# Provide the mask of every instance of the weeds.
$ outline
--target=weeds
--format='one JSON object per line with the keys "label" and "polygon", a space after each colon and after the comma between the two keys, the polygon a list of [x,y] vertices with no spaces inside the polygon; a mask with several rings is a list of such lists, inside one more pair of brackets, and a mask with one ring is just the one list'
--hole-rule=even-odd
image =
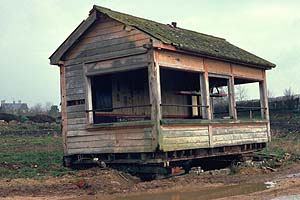
{"label": "weeds", "polygon": [[68,173],[69,169],[62,167],[62,160],[63,154],[61,138],[50,136],[41,136],[37,137],[31,136],[23,136],[7,135],[5,136],[1,136],[0,141],[0,178],[31,178],[41,180],[46,176],[61,176]]}

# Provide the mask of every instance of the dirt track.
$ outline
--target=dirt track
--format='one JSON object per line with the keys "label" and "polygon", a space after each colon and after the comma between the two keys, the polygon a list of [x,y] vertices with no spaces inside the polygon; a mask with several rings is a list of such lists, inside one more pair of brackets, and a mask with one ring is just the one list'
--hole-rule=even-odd
{"label": "dirt track", "polygon": [[193,174],[189,174],[162,180],[156,180],[149,182],[141,182],[133,177],[122,174],[113,170],[104,170],[94,169],[79,171],[77,173],[59,178],[52,178],[42,181],[23,179],[3,180],[0,184],[0,195],[4,200],[17,199],[26,199],[30,200],[43,199],[117,199],[127,196],[142,194],[158,194],[167,191],[173,192],[184,191],[194,191],[205,187],[210,189],[219,188],[230,185],[247,184],[255,183],[260,184],[266,181],[275,181],[277,185],[273,188],[249,194],[232,197],[230,193],[222,199],[269,199],[281,195],[296,194],[300,194],[300,176],[293,177],[289,174],[296,174],[300,172],[300,166],[296,165],[292,165],[288,167],[280,169],[276,172],[266,171],[254,168],[246,168],[241,170],[239,174],[233,175],[227,175],[221,174],[213,175],[209,174],[200,176]]}

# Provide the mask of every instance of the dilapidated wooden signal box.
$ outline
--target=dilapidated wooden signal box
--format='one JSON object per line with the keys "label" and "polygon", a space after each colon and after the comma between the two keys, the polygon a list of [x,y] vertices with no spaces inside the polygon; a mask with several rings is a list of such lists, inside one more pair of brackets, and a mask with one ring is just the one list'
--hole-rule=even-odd
{"label": "dilapidated wooden signal box", "polygon": [[[63,136],[65,158],[68,162],[77,162],[89,160],[100,160],[111,164],[132,163],[162,165],[166,167],[175,162],[204,157],[251,152],[263,148],[270,139],[270,130],[266,83],[266,71],[276,66],[275,65],[246,51],[231,44],[224,39],[180,28],[174,23],[167,25],[121,13],[102,7],[94,6],[87,19],[82,22],[50,57],[51,65],[59,65],[60,71]],[[255,108],[260,114],[258,118],[238,116],[239,109],[248,109],[236,106],[234,89],[236,85],[255,82],[259,84],[260,106]],[[216,97],[226,99],[225,110],[221,115],[217,113],[213,101]],[[220,92],[219,87],[227,88]]]}

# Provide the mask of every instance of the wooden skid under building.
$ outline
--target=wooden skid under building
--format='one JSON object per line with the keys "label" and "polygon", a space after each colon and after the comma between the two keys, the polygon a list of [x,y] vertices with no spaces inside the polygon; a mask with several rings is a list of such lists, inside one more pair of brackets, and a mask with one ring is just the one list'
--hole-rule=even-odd
{"label": "wooden skid under building", "polygon": [[[102,7],[94,6],[88,18],[80,24],[60,47],[50,57],[51,64],[60,66],[62,118],[64,147],[65,156],[79,161],[88,158],[92,160],[102,160],[109,163],[125,163],[164,164],[174,161],[180,161],[203,157],[231,154],[239,154],[263,148],[270,139],[270,130],[266,83],[266,70],[273,68],[275,65],[243,50],[234,46],[223,39],[182,29],[175,26],[166,25],[120,13]],[[256,108],[249,108],[251,115],[250,120],[238,115],[239,109],[236,104],[234,86],[247,83],[255,83],[259,84],[260,106]],[[218,114],[214,102],[216,98],[222,98],[225,103],[225,112]],[[259,119],[252,116],[255,110],[259,112]],[[226,95],[217,89],[221,87],[226,88]]]}

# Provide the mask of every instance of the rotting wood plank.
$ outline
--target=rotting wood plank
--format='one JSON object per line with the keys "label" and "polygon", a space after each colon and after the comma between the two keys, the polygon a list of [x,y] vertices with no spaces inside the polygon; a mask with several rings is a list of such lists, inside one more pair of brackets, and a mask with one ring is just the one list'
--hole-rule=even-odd
{"label": "rotting wood plank", "polygon": [[109,60],[87,64],[85,66],[87,75],[103,74],[104,73],[118,71],[123,71],[136,69],[143,68],[147,67],[148,63],[147,62],[147,55],[145,54],[139,54],[141,55],[136,55],[128,57],[124,57],[122,58]]}
{"label": "rotting wood plank", "polygon": [[68,125],[81,124],[86,124],[86,118],[76,118],[74,119],[68,119],[67,122]]}
{"label": "rotting wood plank", "polygon": [[267,138],[267,134],[265,133],[249,134],[241,134],[235,133],[237,134],[220,135],[214,135],[213,138],[214,141],[222,141],[226,142],[227,141],[242,140],[253,139],[253,140],[261,138]]}
{"label": "rotting wood plank", "polygon": [[110,40],[122,37],[130,36],[134,35],[141,34],[141,31],[135,29],[129,32],[124,31],[124,30],[113,32],[112,32],[105,34],[101,35],[97,35],[93,37],[88,37],[90,38],[84,37],[81,42],[80,40],[80,45],[84,45],[91,44],[97,42],[103,41]]}
{"label": "rotting wood plank", "polygon": [[84,88],[84,80],[83,78],[79,79],[72,79],[68,78],[66,81],[66,89],[82,88]]}
{"label": "rotting wood plank", "polygon": [[68,88],[66,92],[67,96],[72,95],[78,95],[85,94],[85,89],[83,88],[70,88],[69,90]]}
{"label": "rotting wood plank", "polygon": [[169,138],[164,137],[163,140],[163,147],[164,145],[177,144],[188,144],[186,145],[193,143],[191,144],[198,143],[208,143],[209,141],[208,135],[204,136],[200,136],[202,137],[197,136],[185,137]]}
{"label": "rotting wood plank", "polygon": [[83,77],[84,75],[83,70],[81,69],[79,70],[74,70],[66,72],[66,78],[77,77]]}
{"label": "rotting wood plank", "polygon": [[101,140],[82,142],[68,142],[68,148],[72,149],[73,148],[93,148],[118,147],[124,147],[124,150],[126,150],[126,147],[136,147],[140,146],[142,147],[147,146],[151,146],[152,144],[152,140],[150,139],[146,140]]}
{"label": "rotting wood plank", "polygon": [[115,147],[97,148],[70,148],[68,152],[69,155],[76,154],[89,154],[108,153],[134,153],[149,152],[153,152],[152,147],[150,146],[134,146],[130,147]]}
{"label": "rotting wood plank", "polygon": [[[67,127],[68,127],[68,131],[74,131],[85,130],[86,128],[86,124],[68,124]],[[69,143],[69,139],[68,137],[68,141]]]}
{"label": "rotting wood plank", "polygon": [[268,141],[268,139],[266,138],[257,138],[259,139],[254,139],[256,140],[252,139],[239,141],[231,141],[221,142],[223,141],[219,142],[214,142],[213,148],[214,147],[228,146],[239,145],[247,144],[258,143],[264,143]]}
{"label": "rotting wood plank", "polygon": [[83,70],[83,65],[82,64],[78,64],[66,65],[66,62],[64,66],[67,74],[68,73],[69,73],[73,71],[79,71]]}
{"label": "rotting wood plank", "polygon": [[124,31],[124,25],[122,24],[116,24],[118,25],[113,25],[109,27],[102,29],[99,28],[99,29],[92,30],[88,33],[84,36],[87,38],[94,37],[100,35],[108,34],[112,32],[123,31]]}
{"label": "rotting wood plank", "polygon": [[119,127],[116,129],[109,129],[105,128],[101,130],[90,131],[84,130],[86,131],[68,131],[68,137],[86,136],[93,136],[107,134],[118,134],[133,133],[140,134],[138,133],[146,134],[151,133],[152,135],[152,128],[146,128],[140,127],[142,128],[138,128],[128,127],[130,128],[123,127]]}
{"label": "rotting wood plank", "polygon": [[148,132],[137,132],[119,133],[113,134],[109,132],[105,134],[89,135],[73,137],[68,137],[68,142],[83,142],[87,141],[104,140],[119,140],[120,137],[129,140],[142,140],[146,139],[147,140],[152,139],[152,135],[150,131]]}
{"label": "rotting wood plank", "polygon": [[75,95],[70,95],[66,96],[66,100],[69,101],[78,100],[85,99],[85,94],[73,94]]}
{"label": "rotting wood plank", "polygon": [[69,119],[80,118],[86,117],[86,113],[84,112],[70,112],[72,113],[67,113],[67,116]]}
{"label": "rotting wood plank", "polygon": [[67,106],[67,113],[78,112],[85,112],[85,104],[80,104],[82,105],[77,105]]}
{"label": "rotting wood plank", "polygon": [[207,143],[189,143],[187,144],[175,144],[165,145],[162,147],[163,151],[169,151],[186,150],[193,149],[204,148],[208,148],[209,146],[209,144]]}
{"label": "rotting wood plank", "polygon": [[120,50],[114,52],[110,52],[98,55],[91,56],[87,57],[77,58],[69,60],[68,59],[65,63],[69,65],[85,63],[89,63],[102,61],[112,59],[124,57],[126,57],[139,54],[143,54],[147,52],[147,51],[148,50],[143,47],[135,47],[135,48]]}
{"label": "rotting wood plank", "polygon": [[146,44],[150,42],[149,41],[148,39],[144,39],[144,40],[135,41],[131,41],[126,43],[115,45],[105,47],[101,48],[91,49],[82,51],[77,55],[74,57],[72,57],[72,59],[82,57],[89,57],[101,54],[106,54],[110,52],[114,52],[124,50],[136,48],[142,47]]}
{"label": "rotting wood plank", "polygon": [[189,55],[183,54],[178,53],[170,51],[162,51],[156,50],[158,57],[159,65],[163,67],[175,68],[178,69],[191,71],[202,72],[204,71],[203,60],[203,58]]}
{"label": "rotting wood plank", "polygon": [[208,130],[202,131],[194,130],[196,131],[187,131],[189,130],[185,131],[184,130],[172,131],[168,131],[162,130],[162,137],[165,138],[174,138],[172,137],[176,138],[183,137],[200,136],[208,136]]}
{"label": "rotting wood plank", "polygon": [[[116,45],[125,44],[129,42],[135,42],[143,40],[150,41],[150,37],[144,34],[138,33],[139,34],[130,35],[107,40],[103,40],[98,42],[94,42],[89,44],[81,45],[80,47],[80,51],[84,51],[88,50],[97,49],[114,46]],[[70,58],[72,58],[71,56]]]}

